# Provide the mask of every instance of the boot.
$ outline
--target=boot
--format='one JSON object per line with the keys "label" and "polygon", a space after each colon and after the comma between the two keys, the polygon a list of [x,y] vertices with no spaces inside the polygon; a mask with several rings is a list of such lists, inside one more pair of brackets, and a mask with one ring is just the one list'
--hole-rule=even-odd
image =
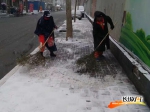
{"label": "boot", "polygon": [[43,52],[40,52],[40,53],[43,58]]}
{"label": "boot", "polygon": [[50,54],[51,57],[56,57],[56,56],[52,51]]}
{"label": "boot", "polygon": [[40,52],[41,57],[44,59],[46,58],[43,56],[43,52]]}
{"label": "boot", "polygon": [[96,57],[96,61],[100,61],[105,59],[106,58],[102,55],[100,55],[97,59]]}

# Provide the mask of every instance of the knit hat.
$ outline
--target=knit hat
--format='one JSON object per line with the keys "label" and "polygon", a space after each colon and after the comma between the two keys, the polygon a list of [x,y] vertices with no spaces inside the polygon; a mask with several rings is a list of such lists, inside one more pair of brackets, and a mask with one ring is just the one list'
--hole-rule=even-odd
{"label": "knit hat", "polygon": [[106,16],[103,12],[99,11],[95,11],[94,15],[95,19],[97,17],[105,17]]}
{"label": "knit hat", "polygon": [[44,12],[43,16],[48,17],[52,16],[51,15],[49,11],[44,11]]}

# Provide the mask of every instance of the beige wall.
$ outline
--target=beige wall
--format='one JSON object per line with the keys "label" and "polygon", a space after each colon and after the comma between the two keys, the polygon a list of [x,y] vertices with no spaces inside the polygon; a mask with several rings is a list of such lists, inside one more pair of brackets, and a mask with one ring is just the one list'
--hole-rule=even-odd
{"label": "beige wall", "polygon": [[114,23],[114,25],[117,21],[117,25],[116,25],[114,30],[110,33],[113,38],[118,41],[120,37],[120,35],[122,23],[123,14],[125,5],[125,0],[88,0],[85,5],[86,8],[85,9],[87,13],[88,14],[93,17],[93,13],[89,13],[92,12],[93,12],[94,8],[91,8],[91,6],[95,6],[95,5],[92,5],[93,2],[96,1],[96,9],[97,10],[104,12],[106,14],[111,17]]}

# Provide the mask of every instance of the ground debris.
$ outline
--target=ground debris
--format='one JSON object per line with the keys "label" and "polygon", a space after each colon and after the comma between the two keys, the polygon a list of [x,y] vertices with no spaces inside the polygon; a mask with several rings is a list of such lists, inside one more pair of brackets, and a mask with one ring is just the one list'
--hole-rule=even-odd
{"label": "ground debris", "polygon": [[88,73],[92,74],[95,73],[93,74],[99,73],[99,63],[95,60],[94,55],[94,53],[91,53],[91,54],[83,56],[84,57],[79,58],[76,62],[77,68],[77,72],[82,73]]}
{"label": "ground debris", "polygon": [[27,64],[33,66],[44,65],[45,63],[45,58],[41,56],[40,52],[38,52],[32,55],[31,54],[29,55],[23,55],[19,58],[17,59],[17,63],[20,65],[26,65]]}

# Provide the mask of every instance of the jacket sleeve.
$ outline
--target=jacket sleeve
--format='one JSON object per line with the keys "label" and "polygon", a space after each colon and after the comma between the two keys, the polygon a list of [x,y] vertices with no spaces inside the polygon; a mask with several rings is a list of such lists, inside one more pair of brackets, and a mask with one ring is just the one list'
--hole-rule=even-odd
{"label": "jacket sleeve", "polygon": [[39,31],[40,34],[44,34],[45,35],[47,33],[44,26],[43,18],[41,18],[38,23]]}
{"label": "jacket sleeve", "polygon": [[97,36],[98,30],[97,26],[95,22],[93,22],[93,38],[95,42]]}
{"label": "jacket sleeve", "polygon": [[53,28],[57,28],[57,27],[54,21],[53,17],[52,16],[53,26],[54,24]]}
{"label": "jacket sleeve", "polygon": [[111,29],[114,29],[114,25],[111,18],[109,16],[105,16],[107,17],[107,20],[110,25]]}
{"label": "jacket sleeve", "polygon": [[40,18],[37,23],[36,28],[34,32],[37,36],[38,35],[40,34],[40,27],[39,26]]}

